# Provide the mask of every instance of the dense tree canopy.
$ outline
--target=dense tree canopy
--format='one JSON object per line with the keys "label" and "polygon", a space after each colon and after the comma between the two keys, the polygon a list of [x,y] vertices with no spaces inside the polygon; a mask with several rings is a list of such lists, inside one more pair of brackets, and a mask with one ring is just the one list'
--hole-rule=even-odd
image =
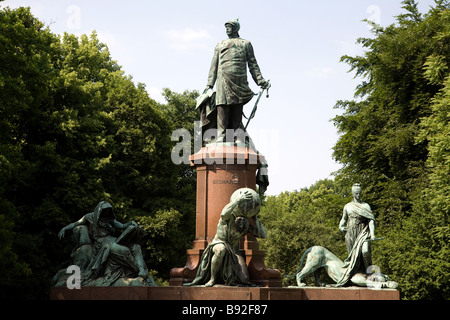
{"label": "dense tree canopy", "polygon": [[190,168],[172,163],[170,156],[173,145],[171,133],[175,126],[190,126],[194,119],[186,116],[186,110],[191,110],[197,93],[176,94],[166,90],[167,105],[163,106],[151,99],[142,84],[135,85],[132,80],[111,57],[107,47],[99,41],[95,32],[77,37],[68,33],[61,37],[53,34],[24,7],[13,11],[7,8],[0,11],[0,125],[0,237],[2,241],[0,252],[0,287],[9,289],[0,292],[23,297],[47,297],[42,288],[48,288],[56,271],[68,263],[72,244],[70,240],[59,241],[56,235],[60,228],[94,209],[98,201],[105,200],[112,202],[119,220],[136,220],[150,233],[143,247],[148,265],[164,279],[168,278],[170,267],[183,264],[186,249],[193,237],[195,210],[195,179]]}
{"label": "dense tree canopy", "polygon": [[450,35],[449,31],[450,5],[448,1],[437,1],[434,8],[424,15],[418,12],[416,1],[402,1],[406,13],[397,17],[397,23],[384,28],[374,26],[374,38],[358,40],[367,49],[363,57],[343,57],[342,60],[348,63],[358,76],[363,76],[363,81],[356,91],[357,100],[338,102],[337,107],[344,109],[344,114],[335,118],[334,123],[342,134],[334,149],[334,158],[344,165],[336,178],[337,183],[348,185],[354,180],[364,184],[367,200],[376,211],[379,229],[388,239],[377,245],[374,254],[383,257],[380,267],[401,283],[403,297],[410,299],[426,299],[449,298],[450,267],[448,242],[449,238],[449,184],[450,162],[448,84],[449,78],[448,68],[450,61]]}
{"label": "dense tree canopy", "polygon": [[338,215],[345,203],[351,201],[350,191],[352,183],[359,182],[363,187],[363,200],[371,205],[377,219],[376,234],[386,239],[373,245],[373,261],[382,271],[400,284],[401,298],[406,299],[450,299],[449,219],[450,189],[450,90],[450,5],[449,1],[439,1],[425,14],[419,13],[416,1],[406,0],[402,2],[405,13],[398,16],[396,23],[385,27],[373,25],[373,37],[357,39],[366,50],[362,56],[341,58],[362,81],[355,91],[355,99],[350,101],[338,101],[336,107],[344,111],[332,120],[340,134],[332,156],[343,166],[332,181],[320,181],[308,189],[267,198],[261,214],[268,227],[269,237],[262,242],[267,254],[266,262],[272,267],[277,267],[287,273],[294,272],[305,249],[313,245],[324,245],[344,260],[346,253],[342,248],[344,240],[338,233]]}

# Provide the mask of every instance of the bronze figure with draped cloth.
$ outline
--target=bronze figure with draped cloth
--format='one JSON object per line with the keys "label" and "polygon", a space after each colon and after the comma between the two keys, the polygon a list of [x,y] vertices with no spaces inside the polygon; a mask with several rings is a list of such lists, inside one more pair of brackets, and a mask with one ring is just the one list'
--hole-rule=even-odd
{"label": "bronze figure with draped cloth", "polygon": [[[139,242],[148,233],[139,227],[136,222],[132,221],[124,224],[116,220],[116,216],[110,203],[106,201],[100,201],[93,212],[86,214],[80,219],[62,228],[58,235],[61,240],[67,231],[73,231],[74,238],[76,245],[71,255],[74,260],[74,264],[80,268],[81,274],[81,285],[88,286],[123,286],[156,285],[152,277],[148,275],[148,269],[144,260]],[[63,269],[53,278],[57,286],[65,285],[65,273]]]}
{"label": "bronze figure with draped cloth", "polygon": [[[223,208],[217,227],[217,231],[215,237],[209,244],[203,253],[201,259],[201,263],[197,272],[196,277],[193,282],[184,284],[186,286],[204,285],[208,287],[218,284],[223,284],[229,286],[254,286],[249,280],[249,273],[244,259],[240,252],[239,248],[240,242],[243,236],[250,233],[259,238],[266,238],[267,234],[265,229],[258,218],[261,202],[259,195],[253,190],[248,188],[242,188],[235,191],[230,198],[230,202]],[[249,219],[254,219],[255,225],[251,224]]]}
{"label": "bronze figure with draped cloth", "polygon": [[[328,275],[335,283],[330,286],[341,287],[355,285],[365,287],[370,287],[395,289],[399,286],[395,281],[391,281],[387,275],[383,274],[372,265],[371,242],[383,239],[375,237],[375,218],[370,207],[367,203],[361,201],[361,186],[355,183],[352,188],[353,200],[344,206],[342,218],[339,225],[340,230],[345,233],[345,240],[348,252],[347,258],[343,261],[327,249],[321,246],[314,246],[306,250],[303,255],[300,265],[296,273],[290,276],[284,276],[288,278],[296,277],[297,282],[297,286],[302,287],[307,285],[302,280],[309,275],[313,274],[317,286],[326,286],[327,284],[320,282],[319,275],[320,270],[325,269]],[[306,264],[303,266],[306,257]]]}
{"label": "bronze figure with draped cloth", "polygon": [[344,206],[343,213],[339,226],[340,230],[345,234],[345,240],[349,256],[344,262],[344,277],[338,281],[337,286],[343,285],[357,272],[365,273],[372,264],[371,245],[371,240],[378,240],[375,236],[375,218],[369,205],[361,200],[362,189],[359,183],[353,185],[352,190],[353,200]]}

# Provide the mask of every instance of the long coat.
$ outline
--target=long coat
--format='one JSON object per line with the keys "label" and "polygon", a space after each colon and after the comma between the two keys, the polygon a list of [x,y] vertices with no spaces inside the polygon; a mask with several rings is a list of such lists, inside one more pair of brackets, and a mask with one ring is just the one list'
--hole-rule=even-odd
{"label": "long coat", "polygon": [[217,79],[216,90],[216,105],[224,105],[245,104],[249,102],[254,95],[248,84],[247,77],[247,64],[251,75],[256,84],[260,85],[264,84],[264,80],[254,54],[253,48],[249,40],[238,38],[231,38],[222,41],[217,44],[212,61],[208,78],[208,86],[213,87]]}

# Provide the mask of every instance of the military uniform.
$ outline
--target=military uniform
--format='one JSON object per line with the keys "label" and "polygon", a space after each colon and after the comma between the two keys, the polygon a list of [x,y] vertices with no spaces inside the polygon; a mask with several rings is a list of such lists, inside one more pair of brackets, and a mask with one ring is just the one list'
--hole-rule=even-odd
{"label": "military uniform", "polygon": [[208,79],[208,86],[213,87],[217,80],[216,93],[216,105],[227,105],[246,104],[251,100],[254,94],[250,88],[247,79],[247,63],[250,72],[255,82],[259,85],[263,85],[265,81],[262,75],[254,54],[253,48],[250,41],[239,38],[232,38],[219,42],[215,49],[214,56],[212,61]]}
{"label": "military uniform", "polygon": [[243,106],[251,100],[254,94],[250,88],[247,79],[247,65],[254,81],[260,86],[265,86],[266,82],[262,75],[254,54],[253,48],[250,41],[240,38],[237,32],[239,29],[239,22],[236,20],[230,20],[225,25],[233,25],[235,34],[228,39],[222,41],[216,45],[209,73],[207,87],[212,88],[216,85],[215,105],[217,106],[217,125],[219,141],[227,128],[228,129],[238,130],[241,126]]}

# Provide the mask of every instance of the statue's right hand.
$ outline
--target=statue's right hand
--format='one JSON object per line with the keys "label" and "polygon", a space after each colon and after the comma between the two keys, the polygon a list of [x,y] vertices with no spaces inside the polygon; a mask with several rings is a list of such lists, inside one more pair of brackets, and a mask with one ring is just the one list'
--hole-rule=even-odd
{"label": "statue's right hand", "polygon": [[269,86],[269,82],[265,80],[262,80],[259,84],[259,86],[263,89],[267,89]]}

